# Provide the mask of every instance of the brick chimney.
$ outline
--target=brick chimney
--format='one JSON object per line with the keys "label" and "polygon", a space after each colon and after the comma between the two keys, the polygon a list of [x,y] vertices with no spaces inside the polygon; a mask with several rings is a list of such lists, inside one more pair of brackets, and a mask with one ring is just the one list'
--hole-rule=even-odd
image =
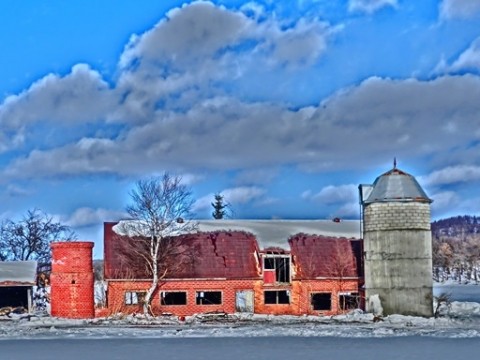
{"label": "brick chimney", "polygon": [[51,315],[57,317],[77,319],[94,317],[94,277],[92,257],[93,242],[56,242],[51,244],[52,254],[52,272],[50,277],[51,285]]}

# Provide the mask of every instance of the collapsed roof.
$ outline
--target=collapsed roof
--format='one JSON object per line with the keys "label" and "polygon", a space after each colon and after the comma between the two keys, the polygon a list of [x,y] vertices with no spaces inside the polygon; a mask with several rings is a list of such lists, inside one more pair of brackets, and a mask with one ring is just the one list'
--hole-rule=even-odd
{"label": "collapsed roof", "polygon": [[[358,221],[336,223],[331,221],[295,221],[259,220],[255,221],[213,220],[199,222],[199,232],[171,237],[169,241],[175,243],[173,251],[169,249],[171,261],[164,278],[195,279],[215,278],[222,279],[257,279],[260,275],[260,260],[259,253],[267,249],[276,248],[292,254],[297,265],[304,270],[302,274],[310,278],[323,277],[336,277],[331,270],[336,259],[334,255],[341,251],[343,259],[348,259],[343,277],[357,277],[360,273],[360,241],[345,238],[358,234]],[[104,223],[104,262],[106,279],[150,278],[145,262],[135,253],[139,253],[137,246],[141,246],[141,238],[131,237],[115,231],[117,223]],[[305,270],[313,263],[315,269]],[[328,236],[317,233],[323,230]]]}

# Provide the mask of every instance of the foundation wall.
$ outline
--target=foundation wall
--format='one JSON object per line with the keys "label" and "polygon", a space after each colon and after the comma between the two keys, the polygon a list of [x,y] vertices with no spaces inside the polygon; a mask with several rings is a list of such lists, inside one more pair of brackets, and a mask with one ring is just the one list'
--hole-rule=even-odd
{"label": "foundation wall", "polygon": [[[152,301],[152,309],[155,314],[169,313],[179,316],[190,316],[196,314],[211,312],[224,312],[230,314],[236,313],[236,295],[238,291],[249,290],[253,292],[254,303],[253,312],[258,314],[293,315],[316,314],[332,315],[342,312],[338,299],[340,294],[353,293],[359,293],[359,283],[358,279],[350,280],[314,280],[294,281],[289,285],[266,285],[260,280],[200,280],[182,280],[166,281],[161,284]],[[143,313],[142,304],[125,305],[125,292],[146,291],[149,287],[150,283],[146,281],[109,281],[107,295],[107,309],[100,312],[104,314],[125,313]],[[160,293],[169,291],[187,291],[187,305],[160,305]],[[220,291],[222,295],[222,304],[214,305],[196,305],[196,295],[197,291]],[[330,310],[320,311],[313,310],[311,302],[311,294],[318,292],[331,293],[332,302]],[[265,304],[264,292],[269,290],[289,291],[290,297],[290,304]]]}

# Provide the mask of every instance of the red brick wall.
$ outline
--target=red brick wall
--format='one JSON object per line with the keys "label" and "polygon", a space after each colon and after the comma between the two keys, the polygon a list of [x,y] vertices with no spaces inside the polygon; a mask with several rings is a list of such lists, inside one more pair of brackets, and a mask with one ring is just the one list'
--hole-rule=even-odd
{"label": "red brick wall", "polygon": [[[274,314],[278,315],[285,314],[295,315],[312,314],[323,314],[328,315],[340,313],[341,311],[338,301],[339,293],[344,292],[359,292],[358,280],[314,280],[294,281],[288,286],[277,286],[269,284],[264,284],[262,280],[171,280],[163,282],[160,286],[152,301],[152,308],[155,314],[170,313],[180,316],[186,316],[201,313],[216,311],[235,313],[235,299],[237,290],[254,290],[254,312],[258,314]],[[109,281],[108,286],[107,301],[108,313],[142,313],[141,304],[135,305],[124,305],[124,296],[126,291],[146,291],[150,284],[149,282],[131,281]],[[313,311],[310,299],[313,292],[332,292],[332,306],[330,311]],[[179,291],[177,290],[187,291],[187,305],[160,305],[160,292],[165,291]],[[222,305],[196,305],[196,291],[210,291],[222,291]],[[290,304],[264,304],[264,290],[290,290]],[[103,315],[107,311],[102,311]]]}
{"label": "red brick wall", "polygon": [[[176,315],[183,316],[215,311],[220,311],[228,313],[235,313],[235,296],[236,290],[245,290],[252,289],[258,280],[190,280],[170,281],[161,282],[158,290],[155,294],[152,301],[152,309],[155,314],[168,313],[172,313]],[[150,287],[150,282],[126,281],[111,281],[108,283],[107,298],[107,305],[110,313],[122,312],[125,313],[142,312],[141,304],[137,305],[124,305],[124,295],[126,291],[145,291]],[[179,291],[177,290],[187,291],[187,305],[160,305],[160,292],[165,291]],[[218,305],[196,305],[196,291],[222,291],[222,304]]]}
{"label": "red brick wall", "polygon": [[[302,280],[304,281],[294,280],[290,286],[273,286],[264,285],[255,288],[255,312],[261,314],[273,314],[277,315],[286,314],[294,315],[317,314],[331,315],[341,313],[342,311],[338,302],[339,294],[343,292],[358,292],[358,280]],[[322,292],[331,293],[332,302],[330,311],[317,311],[312,309],[311,302],[311,293]],[[290,291],[290,304],[264,304],[264,290],[286,290]]]}
{"label": "red brick wall", "polygon": [[92,262],[92,254],[93,242],[57,242],[51,244],[52,254],[52,272],[50,277],[51,285],[51,312],[52,316],[68,318],[94,318],[94,276]]}

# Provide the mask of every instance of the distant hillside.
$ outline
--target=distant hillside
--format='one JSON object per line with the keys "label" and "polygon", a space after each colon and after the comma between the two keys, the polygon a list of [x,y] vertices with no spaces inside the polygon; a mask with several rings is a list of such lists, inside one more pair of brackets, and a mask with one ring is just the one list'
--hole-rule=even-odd
{"label": "distant hillside", "polygon": [[434,280],[439,281],[453,280],[460,283],[480,281],[480,217],[475,216],[463,215],[435,221],[431,224],[433,245],[433,262]]}
{"label": "distant hillside", "polygon": [[434,237],[447,236],[455,237],[459,236],[463,236],[471,234],[476,234],[480,233],[480,217],[475,216],[463,215],[435,221],[431,223],[432,233]]}

